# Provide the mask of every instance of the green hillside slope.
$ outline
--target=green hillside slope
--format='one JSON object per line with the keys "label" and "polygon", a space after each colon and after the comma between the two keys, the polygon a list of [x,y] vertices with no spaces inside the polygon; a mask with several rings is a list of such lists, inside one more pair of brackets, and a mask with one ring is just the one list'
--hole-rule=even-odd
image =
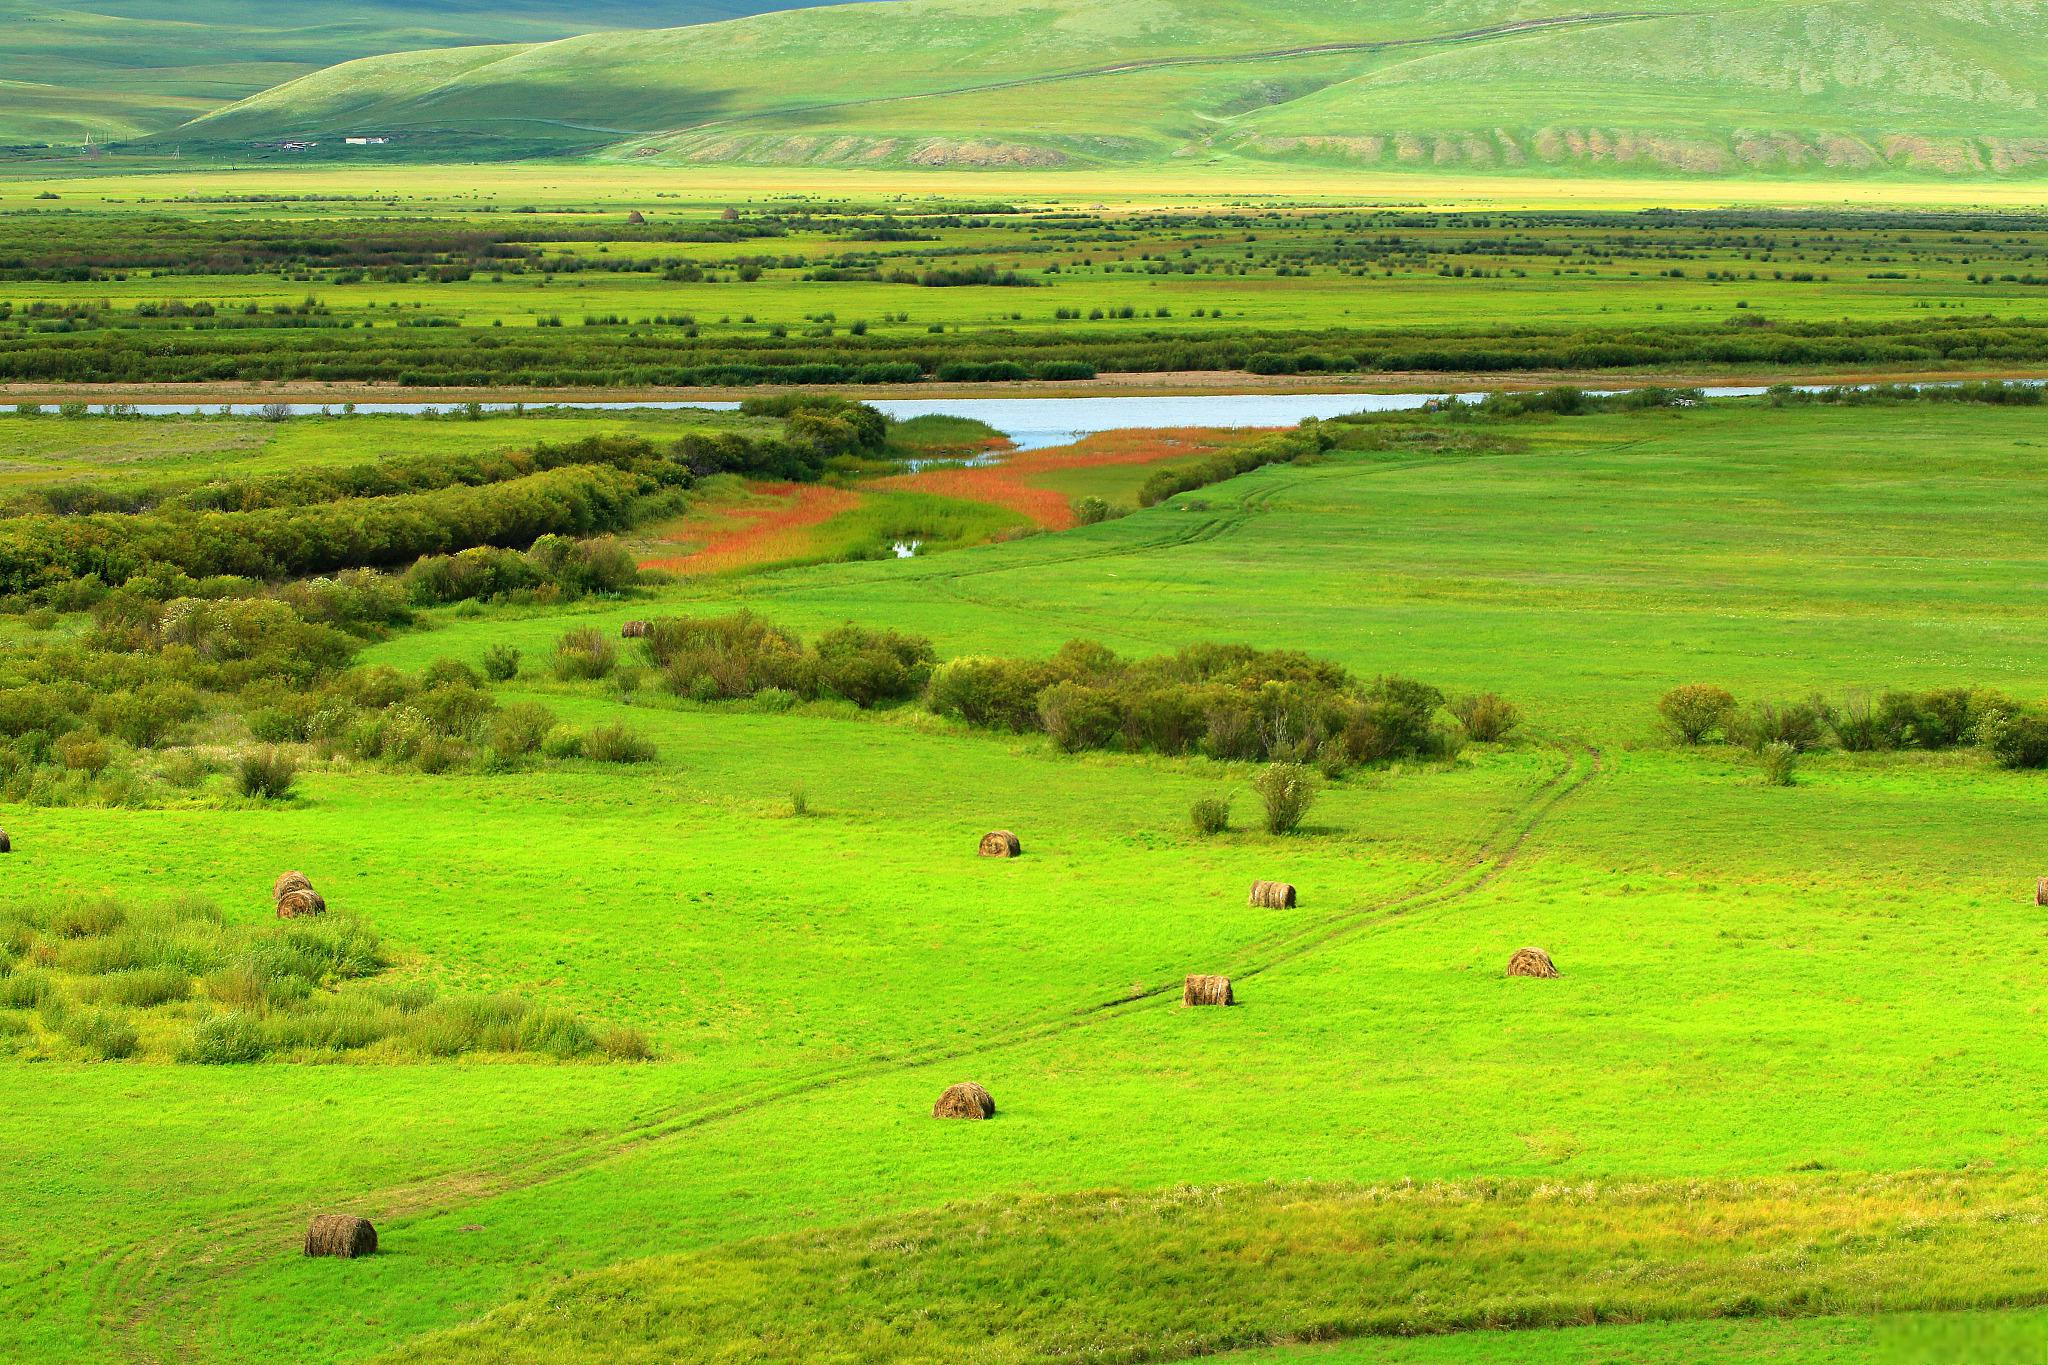
{"label": "green hillside slope", "polygon": [[467,53],[460,64],[417,52],[356,62],[290,83],[195,122],[179,136],[229,146],[372,129],[398,134],[392,154],[488,156],[574,151],[657,163],[1044,166],[1215,160],[1472,170],[1997,175],[2048,167],[2048,59],[2037,39],[2045,7],[2037,0],[1656,0],[1598,12],[1578,0],[1316,0],[1279,7],[1238,0],[1156,0],[1108,6],[1088,0],[906,0],[902,4],[815,9],[652,33],[610,33]]}
{"label": "green hillside slope", "polygon": [[23,0],[0,0],[0,144],[68,143],[129,137],[166,128],[317,69],[373,54],[466,44],[551,40],[595,30],[703,23],[787,6],[792,0],[449,0],[380,0],[347,6],[315,0]]}

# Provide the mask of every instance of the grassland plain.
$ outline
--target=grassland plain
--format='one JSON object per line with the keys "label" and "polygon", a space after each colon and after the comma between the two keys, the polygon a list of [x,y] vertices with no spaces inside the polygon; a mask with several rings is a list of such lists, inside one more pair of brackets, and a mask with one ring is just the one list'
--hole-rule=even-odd
{"label": "grassland plain", "polygon": [[[589,35],[555,43],[392,55],[321,71],[197,120],[173,136],[217,156],[297,138],[305,156],[352,155],[337,139],[371,126],[396,134],[386,158],[481,159],[596,154],[628,160],[990,169],[1253,161],[1507,173],[1981,178],[2039,172],[2046,151],[2032,113],[2044,91],[2044,72],[2025,39],[2034,15],[2027,4],[1728,0],[1699,7],[1646,2],[1624,12],[1483,0],[1401,0],[1361,17],[1349,3],[1255,6],[1231,0],[1174,0],[1112,11],[1077,1],[908,0],[902,4],[793,11],[701,28]],[[866,75],[856,90],[841,79],[850,60]]]}
{"label": "grassland plain", "polygon": [[1072,213],[1044,204],[782,202],[578,206],[489,201],[72,203],[52,189],[0,224],[0,380],[21,398],[49,397],[65,385],[310,386],[339,398],[375,386],[568,390],[807,384],[1056,383],[1209,372],[1340,382],[1346,378],[1549,371],[1716,375],[2033,371],[2048,358],[2048,326],[2039,315],[2048,266],[2039,216],[1958,211],[1746,210],[1647,213],[1249,207]]}
{"label": "grassland plain", "polygon": [[151,0],[91,0],[85,5],[58,5],[39,0],[8,0],[0,6],[0,82],[9,97],[0,118],[0,142],[19,150],[123,139],[162,131],[297,76],[363,55],[486,42],[539,41],[613,27],[702,22],[770,9],[773,4],[728,0],[655,4],[640,0],[606,0],[570,6],[547,0],[513,0],[509,4],[370,2],[338,13],[329,5],[296,0],[265,4],[259,14],[246,4],[213,0],[170,6]]}
{"label": "grassland plain", "polygon": [[[506,989],[649,1031],[652,1064],[189,1067],[12,1063],[0,1263],[8,1353],[36,1359],[495,1359],[583,1348],[610,1358],[924,1359],[986,1336],[985,1359],[1037,1359],[1076,1340],[1035,1302],[1116,1303],[1125,1323],[1093,1338],[1136,1360],[1374,1330],[1605,1325],[1294,1350],[1265,1361],[2021,1360],[2043,1338],[2036,1207],[2048,1117],[2035,1097],[2048,952],[2030,896],[2045,835],[2039,780],[1964,754],[1811,754],[1796,788],[1766,788],[1743,750],[1674,748],[1654,730],[1653,699],[1676,682],[1716,681],[1748,699],[1967,682],[2039,699],[2048,685],[2034,604],[2048,432],[2038,409],[1749,405],[1508,423],[1511,443],[1459,456],[1361,451],[1265,470],[1100,526],[928,558],[687,581],[640,602],[441,613],[367,655],[405,670],[511,643],[538,660],[570,626],[748,606],[807,634],[849,620],[928,633],[944,654],[1043,653],[1079,634],[1137,656],[1233,638],[1512,696],[1529,714],[1525,739],[1337,781],[1297,838],[1189,833],[1189,802],[1244,787],[1246,769],[1202,760],[1060,755],[1041,740],[967,732],[920,713],[703,706],[523,672],[500,695],[544,700],[576,724],[625,714],[661,751],[644,770],[575,763],[501,774],[318,769],[285,808],[39,809],[10,813],[10,876],[41,891],[199,892],[254,920],[278,867],[300,864],[404,953],[398,973],[480,993]],[[388,1254],[346,1267],[294,1254],[302,1214],[340,1203],[377,1218]],[[995,1123],[932,1126],[930,1099],[967,1075],[996,1092]],[[1241,1009],[1181,1012],[1170,993],[1191,970],[1233,973]],[[1502,981],[1507,953],[1532,942],[1557,955],[1561,981]],[[1298,912],[1248,910],[1245,884],[1277,873],[1304,889]],[[996,824],[1024,833],[1025,860],[974,860],[973,840]]]}

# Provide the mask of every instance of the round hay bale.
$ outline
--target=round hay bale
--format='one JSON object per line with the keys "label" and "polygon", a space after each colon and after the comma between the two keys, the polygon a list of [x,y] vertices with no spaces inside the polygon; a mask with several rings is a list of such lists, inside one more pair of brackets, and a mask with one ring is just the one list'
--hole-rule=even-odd
{"label": "round hay bale", "polygon": [[972,1083],[959,1083],[948,1088],[934,1106],[933,1117],[937,1119],[956,1119],[977,1121],[994,1118],[996,1107],[988,1091],[982,1086]]}
{"label": "round hay bale", "polygon": [[1293,884],[1260,880],[1254,883],[1251,893],[1250,906],[1254,908],[1285,909],[1295,908],[1297,904],[1297,890]]}
{"label": "round hay bale", "polygon": [[1183,1007],[1229,1007],[1235,1004],[1231,981],[1228,977],[1209,975],[1190,975],[1184,980]]}
{"label": "round hay bale", "polygon": [[643,639],[648,638],[651,632],[651,626],[649,622],[636,620],[625,622],[621,629],[621,637],[625,639]]}
{"label": "round hay bale", "polygon": [[0,854],[4,854],[11,853],[11,842],[8,835],[4,830],[0,830]]}
{"label": "round hay bale", "polygon": [[[2048,907],[2048,877],[2044,877],[2037,880],[2036,902],[2037,906]],[[4,832],[0,832],[0,852],[6,851],[6,841]]]}
{"label": "round hay bale", "polygon": [[1008,831],[995,831],[985,835],[980,842],[979,855],[984,858],[1016,858],[1021,856],[1021,843],[1017,835]]}
{"label": "round hay bale", "polygon": [[329,1257],[352,1259],[372,1255],[377,1251],[377,1234],[372,1224],[364,1219],[350,1215],[322,1214],[311,1219],[305,1238],[304,1254],[309,1257]]}
{"label": "round hay bale", "polygon": [[1540,948],[1522,948],[1514,954],[1508,966],[1507,975],[1511,977],[1550,979],[1558,978],[1560,974],[1549,954]]}
{"label": "round hay bale", "polygon": [[273,901],[280,901],[290,892],[298,890],[312,891],[314,887],[310,880],[303,872],[289,871],[276,878],[273,889]]}
{"label": "round hay bale", "polygon": [[309,918],[324,915],[328,907],[318,892],[309,887],[290,890],[277,901],[276,916],[281,919]]}

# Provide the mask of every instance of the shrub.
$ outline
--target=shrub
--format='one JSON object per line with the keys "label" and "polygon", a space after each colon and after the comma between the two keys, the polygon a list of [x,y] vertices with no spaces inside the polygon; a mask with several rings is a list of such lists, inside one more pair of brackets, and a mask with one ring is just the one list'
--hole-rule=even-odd
{"label": "shrub", "polygon": [[820,637],[815,644],[815,685],[820,692],[844,698],[866,709],[886,701],[906,701],[925,690],[937,658],[929,641],[888,631],[870,631],[850,624]]}
{"label": "shrub", "polygon": [[191,993],[191,979],[184,970],[173,967],[133,969],[111,973],[99,979],[96,994],[98,999],[106,1004],[131,1008],[147,1008],[184,999]]}
{"label": "shrub", "polygon": [[56,988],[48,976],[38,971],[22,971],[0,979],[0,1009],[19,1010],[39,1009],[56,998]]}
{"label": "shrub", "polygon": [[1254,780],[1254,787],[1262,801],[1265,827],[1268,833],[1276,835],[1290,833],[1298,828],[1317,798],[1316,776],[1312,770],[1299,764],[1275,763],[1262,770]]}
{"label": "shrub", "polygon": [[655,759],[657,751],[654,745],[622,724],[614,722],[592,728],[583,735],[581,748],[584,757],[600,762],[630,764],[649,762]]}
{"label": "shrub", "polygon": [[2048,708],[2006,703],[1988,712],[1979,725],[1979,737],[1996,763],[2008,769],[2048,769]]}
{"label": "shrub", "polygon": [[1112,747],[1125,730],[1125,713],[1115,693],[1105,689],[1072,682],[1060,682],[1044,690],[1038,697],[1038,713],[1041,726],[1057,747],[1069,752]]}
{"label": "shrub", "polygon": [[1231,803],[1228,798],[1208,798],[1195,801],[1191,809],[1191,822],[1196,833],[1207,836],[1226,832],[1230,829]]}
{"label": "shrub", "polygon": [[1828,712],[1820,702],[1791,702],[1783,703],[1755,702],[1731,724],[1731,736],[1759,754],[1770,744],[1788,744],[1801,753],[1818,746],[1822,740]]}
{"label": "shrub", "polygon": [[1885,727],[1866,694],[1851,693],[1840,708],[1830,713],[1830,726],[1842,748],[1851,752],[1867,752],[1885,747],[1889,742]]}
{"label": "shrub", "polygon": [[1052,680],[1048,668],[1028,662],[985,658],[969,658],[951,661],[933,672],[927,694],[927,705],[937,714],[953,717],[979,728],[1025,731],[1036,729],[1039,719],[1038,692]]}
{"label": "shrub", "polygon": [[522,657],[520,649],[505,645],[495,645],[486,649],[482,660],[484,674],[492,681],[505,682],[514,679],[518,674]]}
{"label": "shrub", "polygon": [[558,761],[579,758],[584,755],[584,740],[582,734],[567,728],[555,731],[543,741],[541,753],[545,758]]}
{"label": "shrub", "polygon": [[557,678],[565,681],[601,679],[609,675],[617,664],[617,646],[598,629],[585,627],[570,631],[558,641],[553,661],[553,672]]}
{"label": "shrub", "polygon": [[1106,500],[1098,496],[1090,495],[1075,499],[1071,505],[1077,524],[1084,526],[1100,524],[1113,518],[1114,510]]}
{"label": "shrub", "polygon": [[595,1045],[608,1059],[616,1061],[645,1061],[653,1056],[653,1049],[644,1033],[636,1028],[617,1026],[598,1031],[595,1035]]}
{"label": "shrub", "polygon": [[555,713],[546,706],[536,703],[521,703],[502,709],[491,721],[487,741],[493,753],[501,760],[510,761],[538,752],[558,723]]}
{"label": "shrub", "polygon": [[229,1065],[253,1063],[262,1059],[270,1048],[259,1019],[250,1014],[236,1010],[209,1016],[198,1024],[180,1053],[180,1060],[189,1063],[207,1065]]}
{"label": "shrub", "polygon": [[239,758],[236,773],[237,790],[245,797],[272,801],[289,799],[293,795],[298,763],[288,754],[274,747],[242,754]]}
{"label": "shrub", "polygon": [[521,1021],[518,1038],[519,1050],[545,1053],[563,1059],[584,1056],[595,1050],[597,1043],[588,1026],[574,1014],[557,1008],[544,1007],[527,1011]]}
{"label": "shrub", "polygon": [[1795,785],[1798,763],[1801,751],[1797,745],[1783,740],[1774,740],[1763,745],[1760,750],[1764,781],[1768,786],[1789,787]]}
{"label": "shrub", "polygon": [[1666,726],[1683,743],[1697,745],[1728,727],[1736,712],[1736,699],[1724,689],[1707,685],[1695,684],[1677,687],[1665,693],[1658,703],[1658,709]]}
{"label": "shrub", "polygon": [[1886,742],[1893,747],[1943,750],[1967,743],[1975,733],[1989,700],[1968,689],[1943,689],[1919,692],[1888,692],[1880,699],[1874,719]]}
{"label": "shrub", "polygon": [[112,934],[127,922],[126,911],[117,901],[100,898],[69,901],[54,911],[49,920],[50,933],[68,939],[98,938]]}
{"label": "shrub", "polygon": [[139,1035],[121,1015],[109,1011],[91,1010],[66,1011],[54,1023],[60,1034],[92,1056],[107,1060],[122,1059],[133,1055],[139,1048]]}
{"label": "shrub", "polygon": [[1451,709],[1471,740],[1481,743],[1498,743],[1508,738],[1518,726],[1521,718],[1518,709],[1511,703],[1493,692],[1458,699]]}
{"label": "shrub", "polygon": [[97,736],[83,731],[75,731],[57,738],[54,747],[56,755],[65,768],[97,776],[110,764],[112,756],[109,746]]}

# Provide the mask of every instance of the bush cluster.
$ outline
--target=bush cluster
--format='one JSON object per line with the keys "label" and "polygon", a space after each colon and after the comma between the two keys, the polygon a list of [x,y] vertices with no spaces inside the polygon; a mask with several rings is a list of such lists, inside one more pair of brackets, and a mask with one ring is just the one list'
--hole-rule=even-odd
{"label": "bush cluster", "polygon": [[1679,742],[1696,745],[1718,739],[1764,755],[1776,745],[1796,755],[1833,743],[1846,751],[1950,750],[1978,743],[2000,766],[2017,769],[2048,768],[2048,707],[2020,702],[1988,689],[1958,688],[1851,693],[1839,704],[1820,694],[1796,701],[1754,701],[1745,707],[1725,688],[1691,683],[1666,692],[1656,706],[1664,728]]}
{"label": "bush cluster", "polygon": [[335,1060],[367,1053],[388,1061],[455,1056],[473,1052],[522,1053],[564,1059],[598,1056],[633,1060],[651,1055],[645,1037],[630,1029],[595,1030],[574,1014],[511,997],[438,996],[432,986],[378,981],[390,964],[374,930],[345,914],[254,926],[230,925],[213,905],[188,899],[137,908],[105,899],[0,907],[0,1053],[112,1060],[136,1056],[148,1036],[155,1059],[212,1065],[249,1064],[274,1056],[305,1061]]}

